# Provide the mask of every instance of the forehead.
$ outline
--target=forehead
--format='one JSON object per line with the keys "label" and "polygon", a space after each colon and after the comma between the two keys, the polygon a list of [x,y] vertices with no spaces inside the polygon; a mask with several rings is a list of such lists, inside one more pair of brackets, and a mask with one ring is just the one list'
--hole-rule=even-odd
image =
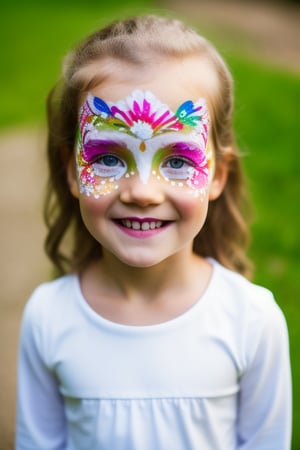
{"label": "forehead", "polygon": [[[155,137],[164,136],[164,140],[159,139],[160,145],[166,145],[165,134],[180,131],[181,139],[185,140],[188,136],[206,147],[209,120],[209,116],[205,99],[201,98],[195,102],[188,100],[181,104],[173,111],[165,104],[161,103],[159,99],[150,91],[142,91],[136,89],[131,95],[117,102],[105,102],[104,100],[89,94],[87,100],[80,110],[80,129],[84,144],[91,139],[95,139],[101,133],[102,137],[108,134],[117,138],[119,133],[125,133],[138,139],[140,143],[143,141],[143,152],[146,148],[145,142]],[[174,141],[174,135],[171,140]],[[203,138],[205,142],[201,142]]]}
{"label": "forehead", "polygon": [[[90,79],[88,91],[95,96],[114,102],[126,97],[129,94],[136,89],[145,91],[149,90],[163,102],[167,104],[171,109],[175,109],[180,104],[189,99],[195,100],[201,97],[205,97],[209,110],[211,110],[211,104],[218,88],[218,81],[217,76],[210,62],[207,59],[198,57],[172,58],[167,58],[162,61],[151,61],[139,66],[130,63],[108,58],[92,64],[84,69],[86,73],[82,75]],[[85,92],[81,99],[81,104],[86,100],[87,92]]]}

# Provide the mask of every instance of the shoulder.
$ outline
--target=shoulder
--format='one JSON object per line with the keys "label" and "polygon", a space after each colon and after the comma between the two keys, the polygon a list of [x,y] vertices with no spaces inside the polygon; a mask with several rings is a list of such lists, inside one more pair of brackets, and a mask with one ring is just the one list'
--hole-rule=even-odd
{"label": "shoulder", "polygon": [[215,261],[211,259],[214,269],[214,276],[213,278],[215,295],[218,299],[218,303],[224,305],[229,310],[236,311],[236,319],[243,319],[248,323],[256,323],[256,329],[260,322],[262,326],[270,323],[285,322],[283,314],[275,299],[273,294],[269,289],[251,282],[241,275],[224,267]]}
{"label": "shoulder", "polygon": [[239,302],[242,304],[259,308],[266,308],[274,306],[274,297],[272,292],[268,289],[262,286],[256,284],[248,280],[238,273],[226,268],[214,260],[210,260],[213,266],[214,275],[213,280],[215,286],[213,286],[219,290],[219,293],[235,302]]}
{"label": "shoulder", "polygon": [[76,285],[77,275],[65,275],[52,281],[45,282],[36,287],[27,301],[25,305],[23,316],[24,320],[29,320],[27,319],[35,320],[37,323],[45,317],[55,316],[56,314],[60,315],[64,313],[64,309],[68,308],[68,301],[73,295]]}
{"label": "shoulder", "polygon": [[212,303],[212,314],[215,321],[220,324],[220,329],[225,330],[230,339],[234,336],[234,342],[240,350],[235,353],[238,354],[239,365],[242,373],[245,368],[249,367],[256,358],[261,357],[263,360],[267,355],[276,353],[288,356],[289,350],[288,330],[284,314],[275,299],[272,292],[264,287],[255,284],[249,281],[239,274],[225,268],[213,260],[214,271],[213,282],[214,280]]}
{"label": "shoulder", "polygon": [[61,337],[77,324],[80,317],[80,308],[78,308],[78,299],[79,295],[78,284],[78,279],[76,275],[66,275],[55,280],[44,283],[36,287],[26,304],[23,313],[20,332],[21,349],[26,349],[27,353],[34,349],[45,362],[49,368],[51,365],[52,357],[55,353],[61,342]]}

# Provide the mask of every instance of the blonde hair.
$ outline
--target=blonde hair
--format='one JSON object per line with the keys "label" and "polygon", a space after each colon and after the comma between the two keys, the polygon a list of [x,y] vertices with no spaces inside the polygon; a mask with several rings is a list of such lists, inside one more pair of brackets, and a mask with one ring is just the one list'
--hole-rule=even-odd
{"label": "blonde hair", "polygon": [[[160,59],[194,56],[207,59],[217,75],[218,87],[212,102],[212,138],[218,164],[230,150],[227,181],[223,191],[219,198],[210,203],[206,222],[194,241],[194,251],[200,255],[213,257],[227,267],[249,277],[251,270],[251,264],[247,257],[246,251],[248,242],[247,201],[239,154],[235,141],[232,128],[233,94],[233,84],[231,75],[225,63],[215,48],[204,38],[178,20],[150,15],[146,15],[114,22],[87,37],[78,47],[65,58],[63,70],[63,78],[50,92],[47,103],[48,121],[48,146],[49,180],[44,213],[48,231],[45,245],[46,251],[60,274],[81,269],[93,259],[98,258],[101,254],[101,246],[88,232],[81,218],[78,201],[71,195],[67,181],[66,166],[73,154],[78,123],[77,118],[80,95],[93,85],[100,83],[107,76],[99,70],[95,79],[95,71],[86,70],[96,62],[101,69],[101,60],[109,58],[118,61],[124,61],[141,67]],[[71,247],[63,249],[66,237],[71,229]]]}

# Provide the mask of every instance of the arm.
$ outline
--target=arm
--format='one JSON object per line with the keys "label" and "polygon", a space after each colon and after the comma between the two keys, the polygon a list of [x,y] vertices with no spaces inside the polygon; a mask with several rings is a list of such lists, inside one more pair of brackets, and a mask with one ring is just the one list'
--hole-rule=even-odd
{"label": "arm", "polygon": [[240,387],[238,422],[238,450],[289,450],[291,437],[291,379],[287,327],[283,316],[277,305],[273,304],[261,330],[257,330],[259,337],[257,344],[249,342],[255,348],[250,365],[241,378]]}
{"label": "arm", "polygon": [[18,367],[18,393],[17,412],[16,435],[16,450],[61,450],[66,448],[66,424],[63,401],[58,389],[58,385],[54,375],[48,369],[43,358],[42,345],[42,334],[39,329],[40,324],[34,306],[34,302],[29,302],[24,313],[21,330]]}

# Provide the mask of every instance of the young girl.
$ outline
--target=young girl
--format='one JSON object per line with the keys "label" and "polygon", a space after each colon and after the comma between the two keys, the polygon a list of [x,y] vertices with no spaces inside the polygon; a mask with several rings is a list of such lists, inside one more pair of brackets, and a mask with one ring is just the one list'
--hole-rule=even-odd
{"label": "young girl", "polygon": [[[48,109],[49,128],[48,151],[50,178],[45,212],[49,232],[45,248],[62,276],[37,288],[26,306],[22,325],[20,349],[16,449],[21,450],[63,449],[74,450],[284,450],[289,448],[291,415],[289,351],[285,320],[269,291],[246,280],[250,268],[245,253],[247,236],[241,168],[231,126],[232,104],[232,79],[225,64],[215,49],[204,39],[178,21],[152,16],[143,16],[114,23],[90,36],[66,59],[62,79],[49,96]],[[68,254],[66,241],[74,245]]]}

